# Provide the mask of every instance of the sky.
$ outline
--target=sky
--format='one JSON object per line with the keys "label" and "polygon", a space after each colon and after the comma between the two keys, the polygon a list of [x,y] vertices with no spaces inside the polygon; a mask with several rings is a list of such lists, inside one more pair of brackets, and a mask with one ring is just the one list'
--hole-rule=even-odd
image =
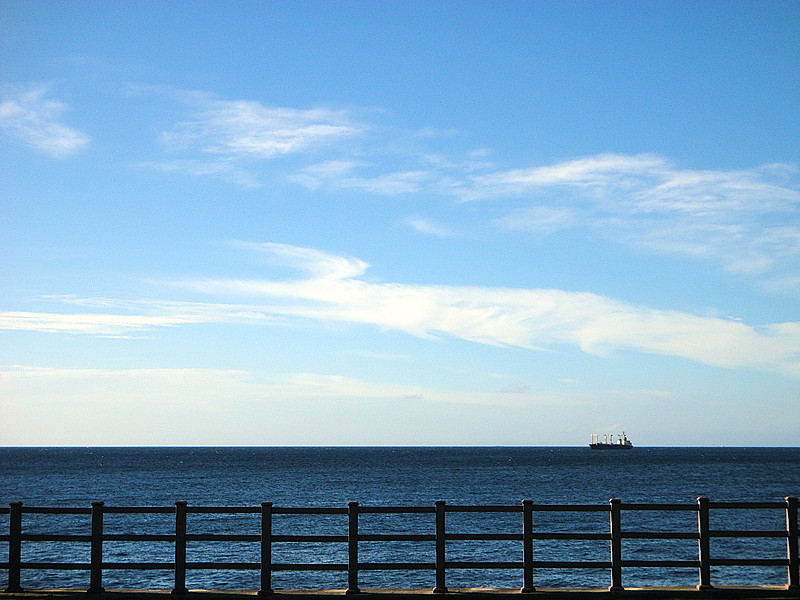
{"label": "sky", "polygon": [[586,445],[592,433],[622,433],[639,446],[800,446],[800,2],[422,1],[120,2],[3,0],[0,14],[0,446],[224,445]]}

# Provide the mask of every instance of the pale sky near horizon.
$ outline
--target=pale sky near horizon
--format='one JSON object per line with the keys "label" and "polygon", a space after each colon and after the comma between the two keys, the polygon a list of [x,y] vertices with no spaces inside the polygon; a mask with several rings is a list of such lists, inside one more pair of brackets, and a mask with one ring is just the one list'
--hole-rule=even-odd
{"label": "pale sky near horizon", "polygon": [[592,432],[626,432],[636,445],[800,446],[800,2],[248,2],[73,2],[4,0],[0,13],[0,445],[584,445]]}

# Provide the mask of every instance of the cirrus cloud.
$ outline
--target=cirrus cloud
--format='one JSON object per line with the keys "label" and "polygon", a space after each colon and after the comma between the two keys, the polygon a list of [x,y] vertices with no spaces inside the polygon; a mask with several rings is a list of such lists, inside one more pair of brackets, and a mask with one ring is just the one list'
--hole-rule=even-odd
{"label": "cirrus cloud", "polygon": [[8,138],[21,142],[33,149],[56,158],[61,158],[74,154],[84,148],[91,140],[90,136],[60,122],[60,118],[69,108],[66,104],[47,97],[45,88],[37,87],[6,95],[0,103],[0,128]]}
{"label": "cirrus cloud", "polygon": [[680,169],[664,158],[653,155],[627,155],[605,154],[548,166],[497,172],[474,177],[457,192],[464,201],[491,200],[501,202],[510,197],[527,197],[528,205],[510,212],[496,221],[503,227],[536,233],[581,228],[598,237],[654,252],[716,262],[732,273],[756,275],[784,269],[795,270],[800,254],[800,187],[797,182],[797,170],[791,165],[768,165],[748,170],[706,171]]}

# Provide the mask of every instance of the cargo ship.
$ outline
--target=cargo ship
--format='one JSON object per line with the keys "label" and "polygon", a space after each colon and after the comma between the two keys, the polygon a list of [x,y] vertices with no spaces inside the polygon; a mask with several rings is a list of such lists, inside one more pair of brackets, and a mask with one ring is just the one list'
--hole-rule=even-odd
{"label": "cargo ship", "polygon": [[603,450],[609,449],[614,450],[632,449],[634,447],[623,431],[623,433],[616,436],[616,441],[614,438],[614,434],[603,434],[601,439],[601,434],[591,434],[591,438],[590,449]]}

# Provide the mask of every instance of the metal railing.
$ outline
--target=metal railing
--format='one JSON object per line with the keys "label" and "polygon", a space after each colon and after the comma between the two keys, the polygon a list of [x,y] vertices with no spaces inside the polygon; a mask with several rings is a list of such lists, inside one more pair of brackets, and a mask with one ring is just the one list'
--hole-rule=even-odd
{"label": "metal railing", "polygon": [[[435,573],[435,592],[447,592],[446,576],[449,569],[519,569],[522,575],[521,593],[535,592],[534,573],[535,569],[609,569],[611,582],[609,590],[624,590],[621,571],[625,567],[647,568],[657,567],[698,569],[698,590],[712,589],[711,567],[732,566],[787,567],[786,590],[800,592],[798,544],[798,498],[789,496],[783,502],[712,502],[701,496],[696,504],[626,503],[614,498],[607,504],[567,505],[536,504],[526,499],[520,505],[486,506],[447,505],[444,501],[437,501],[434,506],[362,506],[353,501],[346,507],[279,507],[265,501],[259,506],[225,507],[194,507],[181,500],[172,507],[112,507],[94,501],[90,508],[31,507],[12,501],[9,508],[0,508],[0,514],[9,514],[9,535],[0,535],[0,541],[8,541],[8,562],[0,563],[0,568],[8,570],[8,592],[22,591],[21,571],[26,570],[81,570],[89,572],[89,593],[103,592],[103,571],[118,570],[174,570],[174,594],[186,593],[186,570],[256,570],[260,572],[259,596],[272,594],[272,573],[279,571],[338,571],[347,573],[347,593],[359,593],[359,573],[363,571],[396,570],[429,570]],[[779,530],[716,530],[710,528],[710,511],[757,510],[774,509],[785,511],[786,527]],[[782,538],[786,540],[786,554],[775,558],[711,558],[711,541],[717,538]],[[697,558],[690,560],[636,560],[623,557],[623,540],[697,540]],[[359,545],[366,542],[416,542],[433,544],[434,562],[369,562],[359,560]],[[446,529],[447,513],[521,513],[521,532],[457,533]],[[640,511],[695,512],[697,519],[697,531],[629,531],[622,528],[622,513]],[[241,542],[259,544],[259,562],[187,562],[187,542]],[[275,563],[272,556],[273,545],[280,543],[329,543],[346,545],[347,562]],[[187,513],[260,515],[260,532],[256,534],[234,533],[188,533]],[[112,562],[104,560],[103,542],[167,542],[174,545],[174,560],[170,562]],[[348,527],[339,534],[307,535],[276,533],[273,529],[274,515],[346,515]],[[104,517],[111,514],[174,514],[174,534],[113,534],[104,532]],[[367,533],[359,530],[359,517],[366,514],[433,514],[433,531],[429,533]],[[554,540],[608,541],[610,548],[609,560],[537,560],[533,549],[547,552],[547,547],[539,543]],[[22,542],[53,542],[86,543],[90,544],[90,563],[22,561]],[[534,513],[608,513],[609,531],[540,531],[534,528]],[[446,558],[453,545],[463,541],[482,542],[507,542],[522,554],[520,561],[454,561]],[[23,514],[60,515],[89,515],[89,531],[84,534],[65,533],[51,534],[23,532]]]}

